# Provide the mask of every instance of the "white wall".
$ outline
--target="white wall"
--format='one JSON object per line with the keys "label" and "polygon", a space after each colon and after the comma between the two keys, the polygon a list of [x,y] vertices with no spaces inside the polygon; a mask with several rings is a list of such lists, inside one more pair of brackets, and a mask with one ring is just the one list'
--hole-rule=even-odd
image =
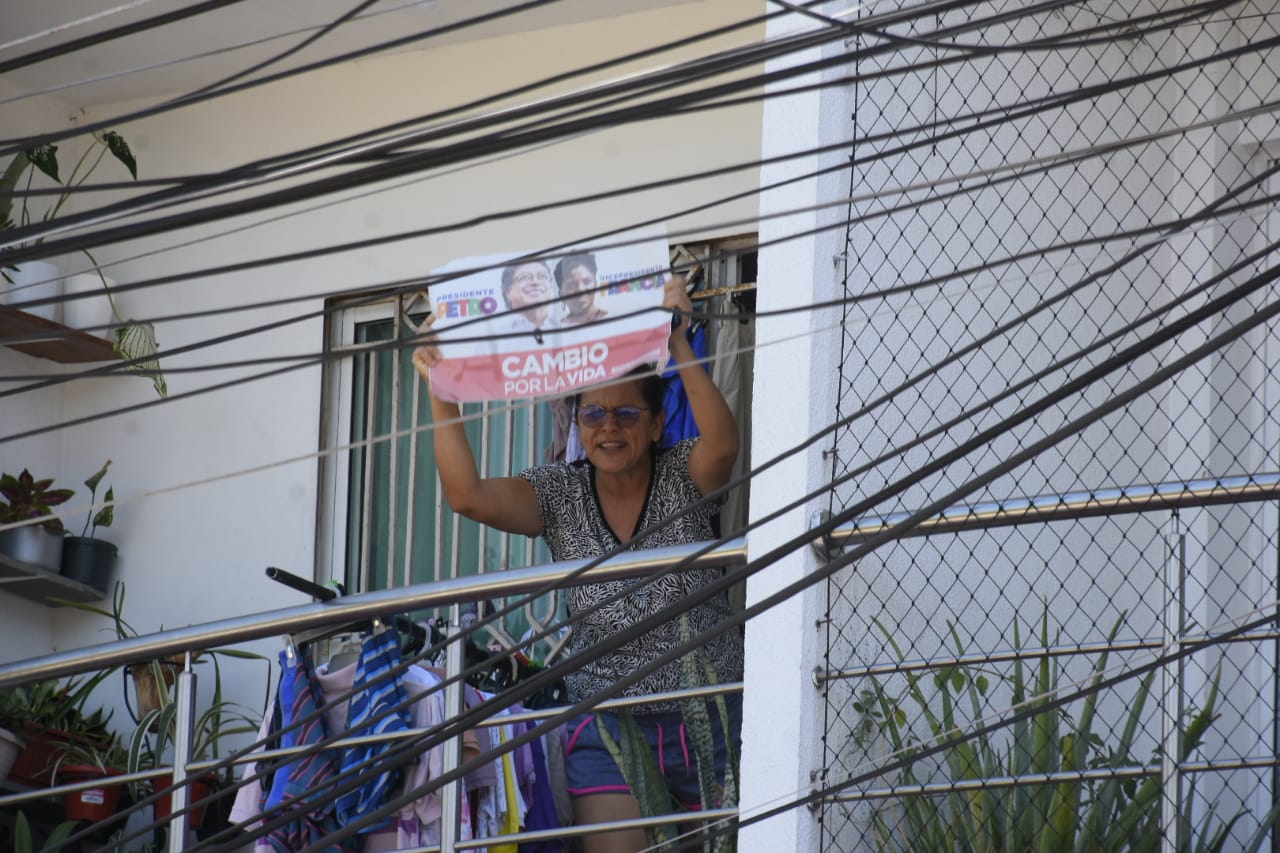
{"label": "white wall", "polygon": [[[74,382],[62,392],[22,399],[21,423],[50,424],[119,408],[131,410],[22,444],[25,455],[70,483],[82,480],[109,456],[118,507],[109,537],[120,546],[119,576],[128,586],[127,615],[140,632],[172,627],[302,603],[302,596],[266,580],[262,569],[271,564],[308,576],[314,563],[321,373],[316,366],[203,394],[207,386],[249,376],[276,365],[181,373],[182,369],[232,360],[320,353],[322,294],[421,275],[454,258],[572,240],[655,216],[711,234],[727,233],[716,223],[755,215],[753,198],[684,218],[687,206],[757,186],[754,169],[728,176],[361,251],[171,284],[119,295],[122,313],[154,320],[161,349],[168,352],[277,321],[299,320],[279,328],[165,358],[170,401],[158,406],[148,381],[134,377]],[[709,0],[643,14],[372,59],[118,127],[135,149],[141,174],[150,178],[206,173],[405,119],[757,13],[732,0]],[[112,278],[121,283],[432,226],[541,201],[565,198],[759,158],[759,105],[666,119],[586,135],[539,150],[347,202],[327,198],[320,209],[268,224],[265,214],[98,250]],[[42,641],[14,651],[13,657],[104,641],[100,621],[76,612],[57,612]],[[47,627],[49,613],[4,597],[0,631],[10,631],[9,611]],[[297,295],[301,302],[202,317],[190,314]],[[32,132],[58,127],[64,110],[43,98],[43,116],[29,118]],[[760,37],[751,30],[682,52],[688,58]],[[0,371],[53,370],[49,365],[0,352]],[[114,116],[140,104],[109,104],[91,111],[94,118]],[[237,694],[246,701],[259,701],[256,687]],[[234,235],[212,236],[233,226],[252,226]],[[6,447],[0,449],[0,467],[13,467]],[[264,641],[257,648],[273,653],[278,644]],[[170,249],[201,235],[205,242]],[[630,72],[626,67],[593,80]]]}
{"label": "white wall", "polygon": [[[798,179],[761,197],[757,340],[752,403],[752,464],[757,468],[786,453],[786,460],[753,479],[750,520],[759,526],[748,533],[748,556],[753,562],[807,534],[812,512],[826,508],[830,466],[823,449],[831,444],[830,436],[791,456],[790,451],[833,423],[840,336],[839,310],[801,311],[769,317],[769,312],[830,301],[840,288],[831,263],[840,250],[841,229],[810,233],[839,219],[842,209],[790,213],[845,194],[844,177]],[[813,663],[820,659],[823,631],[820,584],[775,605],[747,623],[740,814],[744,823],[792,802],[821,784],[822,697],[813,680]],[[843,119],[843,93],[833,89],[766,101],[762,144],[767,156],[804,151],[838,137]],[[818,850],[820,829],[810,809],[792,807],[740,830],[739,845],[742,850]],[[795,548],[747,580],[747,607],[757,605],[813,572],[819,565],[810,547]],[[762,187],[806,175],[840,162],[841,154],[800,158],[762,169]],[[795,16],[770,23],[770,38],[812,27],[812,21]],[[769,69],[819,60],[823,49],[816,49],[770,64]],[[817,82],[816,75],[788,82],[784,87]]]}
{"label": "white wall", "polygon": [[[0,584],[0,660],[13,660],[49,652],[54,646],[52,611],[47,607],[9,593]],[[0,471],[17,476],[26,467],[37,478],[54,477],[56,487],[72,487],[84,478],[64,470],[61,461],[63,444],[59,432],[46,432],[39,435],[0,442]],[[58,387],[0,397],[0,435],[9,436],[44,429],[63,420],[63,395]],[[69,124],[74,111],[58,103],[43,99],[18,101],[0,107],[0,122],[8,132],[28,124],[44,128],[62,128]],[[9,392],[43,378],[72,370],[0,346],[0,388],[0,392]],[[24,92],[0,78],[0,100],[18,96]],[[34,207],[37,214],[43,209],[43,204]],[[6,288],[6,283],[0,280],[0,292]],[[25,380],[8,377],[32,377]],[[44,182],[37,177],[36,186]]]}

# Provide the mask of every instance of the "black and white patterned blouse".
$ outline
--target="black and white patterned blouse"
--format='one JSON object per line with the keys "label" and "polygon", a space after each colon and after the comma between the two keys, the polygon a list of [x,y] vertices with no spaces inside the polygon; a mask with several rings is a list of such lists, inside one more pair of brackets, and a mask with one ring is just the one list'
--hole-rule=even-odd
{"label": "black and white patterned blouse", "polygon": [[[544,538],[556,560],[584,559],[601,555],[620,544],[617,536],[605,521],[595,488],[595,471],[589,462],[538,466],[520,473],[536,491],[542,515]],[[719,568],[671,573],[650,586],[636,589],[643,579],[629,579],[581,585],[568,589],[568,609],[571,617],[625,588],[634,591],[573,622],[572,649],[575,654],[589,649],[619,631],[681,600],[685,595],[721,577]],[[566,679],[570,700],[581,701],[680,643],[678,618],[581,667]],[[689,453],[698,439],[693,437],[654,454],[653,476],[636,531],[648,528],[703,497],[688,472]],[[704,541],[714,538],[711,522],[720,509],[709,503],[684,514],[633,548],[638,550]],[[720,683],[742,678],[743,648],[739,632],[731,629],[705,645]],[[679,661],[666,665],[625,690],[623,695],[638,696],[680,688]],[[689,611],[690,631],[695,636],[730,615],[726,595],[721,595]],[[654,713],[678,710],[673,702],[636,707],[634,713]]]}

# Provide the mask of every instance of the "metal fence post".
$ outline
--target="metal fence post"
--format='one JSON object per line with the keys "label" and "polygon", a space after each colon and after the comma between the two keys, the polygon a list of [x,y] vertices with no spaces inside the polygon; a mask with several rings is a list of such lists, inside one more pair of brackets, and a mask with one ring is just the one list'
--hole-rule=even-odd
{"label": "metal fence post", "polygon": [[[187,766],[191,762],[194,724],[195,720],[194,705],[196,678],[192,666],[191,655],[189,651],[185,656],[184,668],[177,674],[175,700],[178,706],[175,717],[174,752],[172,773],[171,810],[171,819],[167,828],[170,853],[180,853],[185,849],[186,835],[188,824],[186,809],[189,803],[190,789],[186,783],[188,773]],[[157,738],[164,738],[164,733],[156,732]]]}
{"label": "metal fence post", "polygon": [[[1161,831],[1161,849],[1167,853],[1174,853],[1178,850],[1179,814],[1181,806],[1179,764],[1183,699],[1183,666],[1179,661],[1161,668]],[[1172,525],[1164,582],[1164,603],[1162,623],[1163,654],[1175,653],[1180,645],[1184,627],[1186,556],[1186,535],[1176,508],[1171,517]]]}
{"label": "metal fence post", "polygon": [[[463,605],[454,605],[449,640],[446,649],[445,676],[449,683],[445,690],[446,719],[454,719],[463,711],[464,683],[452,680],[462,672],[464,664],[464,644],[470,625],[463,625]],[[442,809],[440,831],[440,853],[454,853],[459,836],[462,779],[457,779],[446,784],[441,790]],[[462,738],[460,734],[443,743],[443,768],[446,773],[458,767],[461,762]]]}

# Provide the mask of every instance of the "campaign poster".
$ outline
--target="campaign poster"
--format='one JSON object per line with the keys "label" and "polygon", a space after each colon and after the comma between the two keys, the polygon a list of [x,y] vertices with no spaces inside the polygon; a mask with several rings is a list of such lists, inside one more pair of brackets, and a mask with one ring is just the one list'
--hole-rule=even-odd
{"label": "campaign poster", "polygon": [[[631,245],[597,249],[568,249],[554,256],[529,261],[516,254],[458,260],[433,273],[446,278],[429,286],[441,361],[430,370],[432,394],[440,399],[461,402],[560,396],[621,375],[642,364],[666,365],[670,314],[660,309],[669,266],[666,236],[658,233]],[[458,270],[482,270],[455,275]]]}

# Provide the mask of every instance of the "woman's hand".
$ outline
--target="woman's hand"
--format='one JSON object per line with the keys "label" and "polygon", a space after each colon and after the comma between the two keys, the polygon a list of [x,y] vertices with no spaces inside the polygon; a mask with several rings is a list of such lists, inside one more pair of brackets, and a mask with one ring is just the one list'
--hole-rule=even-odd
{"label": "woman's hand", "polygon": [[689,348],[686,335],[693,309],[692,303],[687,292],[687,281],[683,275],[674,275],[666,282],[664,290],[663,307],[673,311],[674,324],[668,340],[669,349],[674,355],[679,348],[682,357],[684,348]]}

